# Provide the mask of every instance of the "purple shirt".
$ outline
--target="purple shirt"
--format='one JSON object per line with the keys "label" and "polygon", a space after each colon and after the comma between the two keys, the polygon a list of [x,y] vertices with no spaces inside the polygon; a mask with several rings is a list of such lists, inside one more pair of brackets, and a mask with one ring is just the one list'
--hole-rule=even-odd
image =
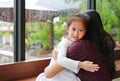
{"label": "purple shirt", "polygon": [[98,49],[95,44],[96,43],[91,42],[88,40],[80,40],[75,42],[68,48],[68,52],[67,56],[72,59],[82,61],[89,60],[87,61],[92,61],[94,63],[99,65],[100,67],[99,71],[95,72],[89,72],[82,69],[81,68],[77,75],[79,78],[80,76],[81,81],[112,81],[110,77],[110,75],[108,69],[108,65],[107,65],[105,57],[103,55]]}

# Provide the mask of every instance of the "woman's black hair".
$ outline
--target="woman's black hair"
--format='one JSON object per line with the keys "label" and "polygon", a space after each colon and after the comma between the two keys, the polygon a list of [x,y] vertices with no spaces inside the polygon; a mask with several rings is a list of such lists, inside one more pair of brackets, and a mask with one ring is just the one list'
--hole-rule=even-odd
{"label": "woman's black hair", "polygon": [[113,56],[114,52],[115,42],[109,34],[104,30],[102,22],[100,16],[98,12],[94,10],[89,10],[83,13],[87,14],[90,18],[90,21],[87,28],[87,34],[90,40],[95,42],[100,50],[101,52],[102,50],[102,52],[106,58],[107,60],[107,62],[109,66],[109,69],[111,76],[112,79],[115,74],[115,69],[114,58],[114,54]]}

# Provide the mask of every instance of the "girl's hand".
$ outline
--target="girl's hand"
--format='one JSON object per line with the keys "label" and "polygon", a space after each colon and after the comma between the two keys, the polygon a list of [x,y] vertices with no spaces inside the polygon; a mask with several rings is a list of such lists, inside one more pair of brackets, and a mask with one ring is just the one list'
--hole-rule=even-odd
{"label": "girl's hand", "polygon": [[78,67],[87,71],[92,72],[98,71],[100,68],[98,65],[99,64],[93,64],[93,62],[87,61],[82,61],[84,62],[80,62]]}

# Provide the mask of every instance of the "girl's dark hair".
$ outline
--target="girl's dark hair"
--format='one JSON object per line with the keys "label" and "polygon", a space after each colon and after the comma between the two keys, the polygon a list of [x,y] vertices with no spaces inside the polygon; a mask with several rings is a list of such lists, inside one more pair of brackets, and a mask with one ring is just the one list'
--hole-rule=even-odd
{"label": "girl's dark hair", "polygon": [[103,53],[105,57],[106,57],[108,65],[109,65],[109,69],[111,76],[112,79],[115,73],[115,69],[114,58],[114,52],[115,42],[109,34],[104,30],[102,22],[100,16],[98,12],[94,10],[87,10],[89,11],[83,12],[88,15],[89,15],[90,19],[90,21],[88,25],[87,31],[87,35],[91,41],[94,41],[97,45],[100,50],[101,52],[102,50],[102,55]]}
{"label": "girl's dark hair", "polygon": [[78,19],[82,20],[85,26],[87,27],[87,25],[89,21],[89,16],[87,14],[81,13],[75,13],[77,14],[72,14],[68,16],[67,24],[68,28],[70,26],[73,21],[74,23],[74,20],[78,20]]}

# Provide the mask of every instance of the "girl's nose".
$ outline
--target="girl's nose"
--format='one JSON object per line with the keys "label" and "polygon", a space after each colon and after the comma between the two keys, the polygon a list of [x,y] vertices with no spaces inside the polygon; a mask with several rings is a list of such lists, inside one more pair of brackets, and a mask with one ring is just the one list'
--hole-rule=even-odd
{"label": "girl's nose", "polygon": [[74,34],[74,37],[77,38],[78,38],[78,34],[77,30]]}

